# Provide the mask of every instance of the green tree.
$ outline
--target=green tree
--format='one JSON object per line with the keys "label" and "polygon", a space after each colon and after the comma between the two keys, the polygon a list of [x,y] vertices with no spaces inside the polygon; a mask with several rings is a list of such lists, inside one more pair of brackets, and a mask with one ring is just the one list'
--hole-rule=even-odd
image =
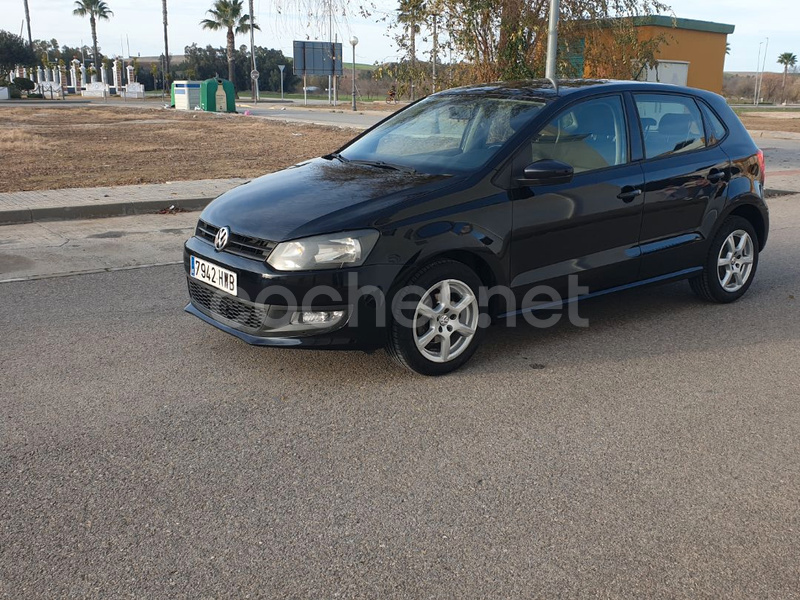
{"label": "green tree", "polygon": [[[251,25],[250,16],[243,12],[243,0],[216,0],[211,8],[207,12],[211,17],[201,21],[202,28],[214,31],[226,30],[227,38],[227,49],[228,79],[235,85],[234,65],[235,61],[235,35],[249,33]],[[251,24],[257,30],[261,30],[256,23]]]}
{"label": "green tree", "polygon": [[[194,44],[184,48],[185,62],[175,67],[176,74],[183,72],[187,78],[200,80],[218,76],[226,70],[227,64],[226,52],[224,48],[215,48],[209,45],[204,48]],[[278,68],[279,64],[287,65],[284,76],[285,92],[292,92],[301,80],[292,74],[292,59],[283,55],[280,50],[271,49],[255,46],[255,53],[259,69],[264,75],[259,80],[259,86],[261,90],[274,91],[280,91],[280,72]],[[244,45],[234,51],[235,70],[233,83],[239,89],[244,89],[248,85],[249,73],[252,63],[248,48]]]}
{"label": "green tree", "polygon": [[790,52],[785,52],[780,54],[777,61],[779,65],[780,64],[784,66],[783,80],[782,85],[782,96],[785,103],[786,98],[785,94],[786,76],[787,78],[788,69],[797,65],[797,56]]}
{"label": "green tree", "polygon": [[420,32],[420,23],[424,21],[426,14],[426,3],[422,0],[400,0],[397,17],[397,22],[404,26],[405,31],[401,39],[408,44],[408,51],[412,69],[416,67],[416,37]]}
{"label": "green tree", "polygon": [[[464,58],[452,71],[452,84],[484,81],[520,79],[544,76],[550,1],[543,0],[436,0],[437,10],[431,10],[431,0],[426,0],[426,16],[436,11],[448,47]],[[646,66],[655,63],[655,52],[665,40],[661,38],[644,39],[636,29],[650,15],[661,13],[668,9],[660,0],[560,0],[558,70],[566,75],[576,69],[568,57],[580,50],[592,75],[613,78],[633,78]]]}
{"label": "green tree", "polygon": [[109,20],[113,13],[104,0],[76,0],[73,15],[84,17],[88,16],[90,21],[93,46],[93,54],[95,65],[100,65],[100,57],[98,49],[96,26],[98,19]]}
{"label": "green tree", "polygon": [[4,30],[0,30],[0,82],[6,81],[10,72],[17,66],[32,67],[37,63],[37,59],[36,55],[29,44],[24,41],[21,37]]}

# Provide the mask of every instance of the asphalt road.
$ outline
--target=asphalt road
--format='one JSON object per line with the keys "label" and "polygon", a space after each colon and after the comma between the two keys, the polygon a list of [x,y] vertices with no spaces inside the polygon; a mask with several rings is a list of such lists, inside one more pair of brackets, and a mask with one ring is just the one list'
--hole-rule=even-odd
{"label": "asphalt road", "polygon": [[248,104],[239,106],[239,112],[248,111],[254,116],[292,122],[317,124],[358,129],[366,129],[389,115],[389,112],[373,111],[353,111],[345,104],[340,103],[338,107],[320,108],[304,108],[300,105],[286,105],[261,103],[257,105]]}
{"label": "asphalt road", "polygon": [[181,267],[173,265],[0,284],[0,596],[11,598],[101,597],[446,598],[578,597],[800,598],[800,306],[800,195],[771,200],[773,230],[755,282],[745,299],[729,307],[700,303],[682,283],[637,291],[582,304],[590,328],[493,330],[467,369],[440,379],[422,378],[394,367],[383,354],[309,352],[252,348],[182,312],[187,297]]}

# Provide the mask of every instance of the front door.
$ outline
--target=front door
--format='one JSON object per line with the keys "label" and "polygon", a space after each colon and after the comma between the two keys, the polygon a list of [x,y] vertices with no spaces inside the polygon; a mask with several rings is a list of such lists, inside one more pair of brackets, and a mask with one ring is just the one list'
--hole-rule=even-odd
{"label": "front door", "polygon": [[609,95],[580,101],[565,109],[526,144],[514,160],[514,171],[521,171],[526,165],[541,159],[553,159],[569,164],[574,170],[572,181],[564,184],[523,187],[512,191],[513,225],[511,248],[512,287],[518,297],[537,284],[548,284],[566,298],[569,276],[577,277],[577,283],[595,291],[635,281],[638,275],[639,260],[636,248],[642,219],[644,175],[640,164],[630,162],[629,137],[622,95]]}

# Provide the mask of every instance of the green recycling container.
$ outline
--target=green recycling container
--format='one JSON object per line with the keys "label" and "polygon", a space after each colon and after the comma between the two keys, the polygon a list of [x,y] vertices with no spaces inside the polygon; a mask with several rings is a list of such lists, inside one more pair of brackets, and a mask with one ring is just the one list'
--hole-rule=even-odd
{"label": "green recycling container", "polygon": [[200,87],[200,106],[204,111],[215,112],[227,112],[231,113],[236,112],[235,101],[235,93],[233,84],[229,80],[211,78],[201,82]]}

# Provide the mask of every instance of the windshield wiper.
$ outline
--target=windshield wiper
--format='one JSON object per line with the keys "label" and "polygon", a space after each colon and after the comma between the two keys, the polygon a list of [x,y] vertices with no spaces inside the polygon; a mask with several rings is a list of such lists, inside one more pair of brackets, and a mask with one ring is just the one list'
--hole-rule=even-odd
{"label": "windshield wiper", "polygon": [[417,172],[414,168],[402,165],[400,165],[383,161],[378,161],[354,159],[344,159],[348,162],[355,164],[369,166],[386,169],[394,170],[410,174],[416,174]]}
{"label": "windshield wiper", "polygon": [[334,152],[325,157],[326,158],[334,158],[339,160],[344,163],[350,162],[350,160],[344,157],[338,152]]}

